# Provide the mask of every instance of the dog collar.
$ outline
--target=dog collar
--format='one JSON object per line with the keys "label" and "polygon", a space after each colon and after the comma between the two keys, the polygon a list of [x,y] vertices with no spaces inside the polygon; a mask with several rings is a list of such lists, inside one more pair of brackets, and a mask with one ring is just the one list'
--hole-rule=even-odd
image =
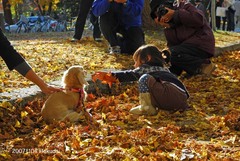
{"label": "dog collar", "polygon": [[81,98],[82,100],[84,96],[84,92],[83,88],[70,88],[70,91],[73,92],[81,94],[79,96],[79,101]]}
{"label": "dog collar", "polygon": [[76,110],[79,106],[80,108],[82,104],[84,107],[84,92],[83,88],[70,88],[69,90],[72,92],[79,93],[79,97],[77,107],[76,105]]}
{"label": "dog collar", "polygon": [[81,93],[83,93],[83,88],[70,88],[69,90],[72,92]]}

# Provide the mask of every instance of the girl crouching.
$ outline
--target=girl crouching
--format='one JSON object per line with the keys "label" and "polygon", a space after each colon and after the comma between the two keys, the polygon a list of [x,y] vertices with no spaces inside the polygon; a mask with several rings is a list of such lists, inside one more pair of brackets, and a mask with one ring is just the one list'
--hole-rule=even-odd
{"label": "girl crouching", "polygon": [[112,80],[117,79],[121,82],[129,82],[138,80],[139,86],[139,94],[140,105],[131,109],[129,113],[140,115],[156,115],[160,109],[169,111],[173,112],[178,111],[184,111],[189,107],[187,101],[189,95],[184,85],[175,75],[170,72],[166,66],[167,65],[164,53],[159,50],[156,46],[152,45],[144,45],[137,49],[133,56],[135,70],[115,71],[111,71],[110,73],[104,72],[97,72],[93,75],[93,79],[106,80]]}

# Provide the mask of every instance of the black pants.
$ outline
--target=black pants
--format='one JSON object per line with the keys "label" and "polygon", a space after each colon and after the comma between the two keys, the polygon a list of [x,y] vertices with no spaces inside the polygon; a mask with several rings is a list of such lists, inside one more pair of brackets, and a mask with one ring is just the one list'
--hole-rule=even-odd
{"label": "black pants", "polygon": [[[127,29],[119,23],[119,19],[118,18],[119,14],[114,13],[109,11],[110,12],[106,12],[104,15],[100,16],[100,27],[103,35],[106,39],[109,42],[110,46],[120,46],[121,50],[122,53],[133,54],[139,47],[145,43],[144,37],[144,33],[141,27],[134,26]],[[121,36],[118,35],[121,34]]]}
{"label": "black pants", "polygon": [[226,17],[222,17],[223,22],[222,29],[223,30],[225,31],[226,27],[227,18]]}
{"label": "black pants", "polygon": [[234,31],[235,27],[235,23],[234,19],[235,11],[231,9],[228,9],[227,13],[226,11],[227,21],[227,31]]}
{"label": "black pants", "polygon": [[221,24],[221,17],[217,16],[216,17],[216,26],[218,30],[220,30]]}
{"label": "black pants", "polygon": [[210,62],[209,58],[213,56],[212,55],[207,53],[206,52],[191,45],[187,44],[181,44],[181,45],[170,47],[171,55],[171,64],[170,71],[175,74],[177,75],[181,75],[182,71],[184,71],[190,75],[193,75],[198,74],[199,69],[202,64],[204,63],[208,63]]}
{"label": "black pants", "polygon": [[[93,0],[80,0],[79,9],[78,15],[75,27],[75,32],[73,37],[80,40],[82,36],[84,29],[85,23],[89,12],[93,2]],[[93,26],[94,26],[93,37],[95,38],[99,38],[101,36],[101,32],[99,27],[98,18],[93,15],[90,11],[91,17],[90,19],[94,19],[94,18],[97,20],[91,20],[94,21]]]}
{"label": "black pants", "polygon": [[101,32],[99,22],[99,18],[94,15],[91,9],[90,12],[90,22],[92,23],[93,27],[93,38],[95,39],[96,38],[100,38],[101,36]]}

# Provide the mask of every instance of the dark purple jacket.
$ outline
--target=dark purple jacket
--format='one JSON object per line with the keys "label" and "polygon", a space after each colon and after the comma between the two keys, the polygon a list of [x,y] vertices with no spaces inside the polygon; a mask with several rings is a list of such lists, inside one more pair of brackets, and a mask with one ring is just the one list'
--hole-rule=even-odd
{"label": "dark purple jacket", "polygon": [[168,28],[164,29],[168,47],[170,47],[182,44],[190,44],[212,55],[214,55],[215,49],[215,39],[212,30],[203,13],[201,12],[194,6],[190,3],[185,4],[181,3],[180,5],[175,7],[175,12],[173,16],[173,20],[172,20],[174,25],[170,28]]}

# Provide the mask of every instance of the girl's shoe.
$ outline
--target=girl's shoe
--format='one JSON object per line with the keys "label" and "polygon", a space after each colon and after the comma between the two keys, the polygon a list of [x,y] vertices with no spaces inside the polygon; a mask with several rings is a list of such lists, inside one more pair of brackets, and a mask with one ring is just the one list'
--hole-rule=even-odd
{"label": "girl's shoe", "polygon": [[114,47],[109,47],[109,54],[120,54],[121,53],[121,49],[120,46],[112,46]]}
{"label": "girl's shoe", "polygon": [[140,103],[140,105],[131,109],[130,112],[130,113],[138,115],[157,115],[158,112],[155,107],[152,106],[150,93],[140,93],[139,99]]}

